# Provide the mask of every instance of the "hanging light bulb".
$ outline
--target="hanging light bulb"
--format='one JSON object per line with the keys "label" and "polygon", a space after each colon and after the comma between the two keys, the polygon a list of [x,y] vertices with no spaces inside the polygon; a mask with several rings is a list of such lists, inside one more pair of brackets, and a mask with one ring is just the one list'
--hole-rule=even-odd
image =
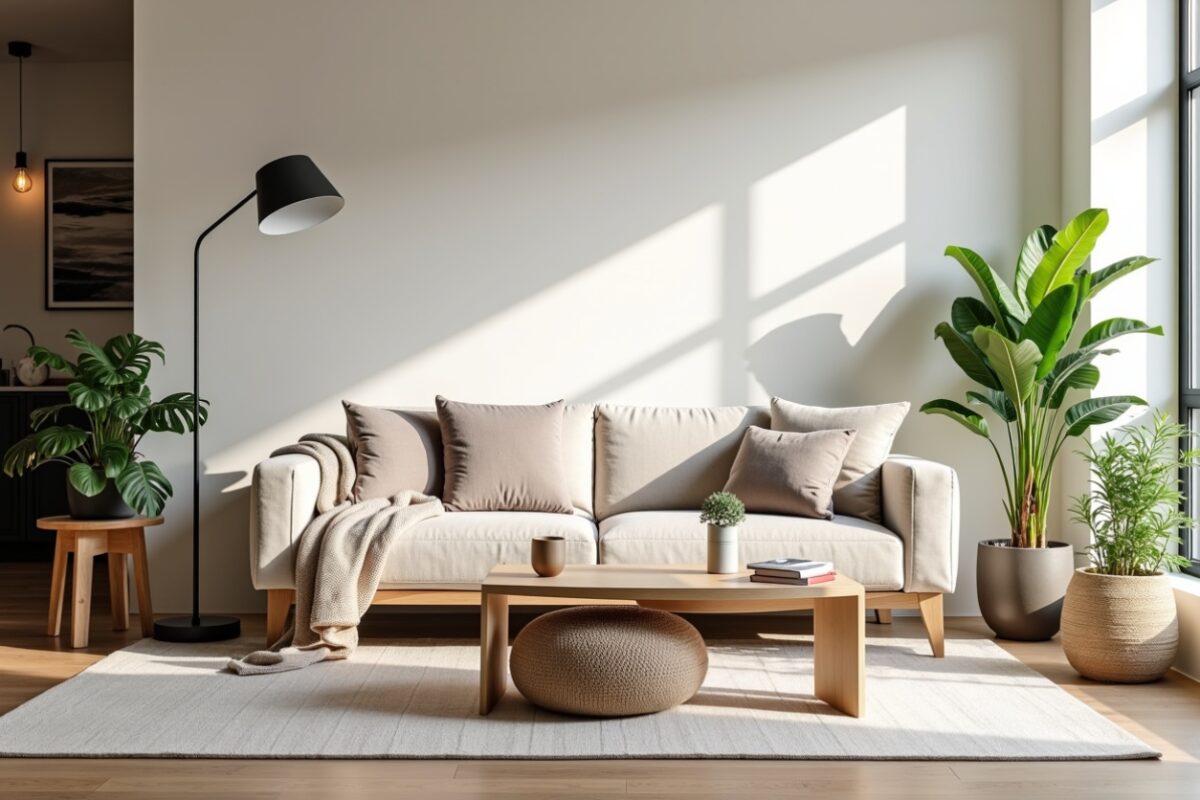
{"label": "hanging light bulb", "polygon": [[8,42],[8,55],[18,58],[18,130],[19,148],[16,154],[15,165],[16,173],[12,182],[13,189],[19,193],[25,193],[31,190],[33,186],[33,182],[28,170],[27,155],[23,148],[23,60],[31,55],[32,46],[27,42],[17,41]]}
{"label": "hanging light bulb", "polygon": [[27,165],[27,157],[24,151],[18,151],[15,164],[16,172],[12,184],[14,190],[20,193],[24,193],[30,191],[34,185],[31,177],[30,177]]}

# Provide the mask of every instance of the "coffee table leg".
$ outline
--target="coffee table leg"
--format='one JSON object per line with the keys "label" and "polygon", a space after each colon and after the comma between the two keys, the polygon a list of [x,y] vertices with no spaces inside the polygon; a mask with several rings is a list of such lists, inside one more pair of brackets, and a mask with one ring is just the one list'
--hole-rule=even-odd
{"label": "coffee table leg", "polygon": [[816,696],[834,708],[850,716],[859,717],[865,712],[865,614],[863,594],[849,596],[818,598],[814,604],[814,680]]}
{"label": "coffee table leg", "polygon": [[480,702],[479,715],[488,715],[507,689],[508,662],[508,595],[484,592],[481,596],[481,633]]}

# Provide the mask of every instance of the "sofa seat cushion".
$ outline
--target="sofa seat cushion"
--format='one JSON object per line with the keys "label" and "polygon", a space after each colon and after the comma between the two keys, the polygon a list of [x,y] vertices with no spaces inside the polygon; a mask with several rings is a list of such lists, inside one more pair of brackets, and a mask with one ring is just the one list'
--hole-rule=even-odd
{"label": "sofa seat cushion", "polygon": [[[739,528],[740,559],[742,563],[785,557],[795,557],[831,561],[840,573],[861,582],[868,591],[901,590],[904,581],[903,548],[901,539],[882,526],[854,517],[834,516],[832,520],[765,514],[747,514],[746,520]],[[620,514],[601,521],[599,528],[600,564],[703,564],[706,559],[706,526],[699,521],[699,511],[651,511]]]}
{"label": "sofa seat cushion", "polygon": [[593,520],[586,516],[539,512],[456,512],[429,519],[414,526],[404,533],[389,552],[381,577],[381,587],[386,588],[410,587],[424,584],[476,586],[496,564],[528,564],[530,560],[530,541],[535,536],[563,536],[566,540],[566,559],[569,564],[597,564],[597,529]]}

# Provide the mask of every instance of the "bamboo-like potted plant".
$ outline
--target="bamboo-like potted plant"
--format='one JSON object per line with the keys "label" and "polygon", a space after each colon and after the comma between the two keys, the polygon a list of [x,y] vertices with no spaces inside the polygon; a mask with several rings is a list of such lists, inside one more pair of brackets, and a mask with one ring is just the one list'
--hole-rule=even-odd
{"label": "bamboo-like potted plant", "polygon": [[1071,348],[1076,325],[1087,302],[1118,279],[1157,260],[1135,255],[1094,271],[1084,265],[1108,223],[1108,212],[1091,208],[1075,217],[1061,231],[1044,224],[1028,235],[1018,257],[1011,290],[980,255],[962,246],[948,246],[945,253],[960,263],[979,287],[981,299],[963,296],[953,301],[949,322],[941,322],[933,330],[955,362],[978,387],[966,393],[968,404],[988,410],[1005,430],[994,439],[988,420],[973,408],[948,399],[931,400],[920,407],[923,413],[946,415],[989,443],[1000,466],[1004,489],[1003,502],[1011,537],[980,542],[977,557],[977,588],[981,610],[988,625],[1003,638],[1033,640],[1050,639],[1059,630],[1062,599],[1074,569],[1073,552],[1066,543],[1051,540],[1046,524],[1056,460],[1068,438],[1080,436],[1093,425],[1113,421],[1132,406],[1146,405],[1143,399],[1129,395],[1095,397],[1068,404],[1071,391],[1095,389],[1101,373],[1094,362],[1101,356],[1118,352],[1109,345],[1117,337],[1132,333],[1162,335],[1162,328],[1128,318],[1113,318],[1093,324]]}
{"label": "bamboo-like potted plant", "polygon": [[[170,482],[155,463],[144,459],[136,448],[146,434],[156,432],[189,433],[196,425],[192,393],[175,393],[153,402],[147,382],[154,356],[165,362],[163,345],[131,333],[116,336],[100,347],[75,329],[65,337],[80,353],[74,362],[39,345],[28,348],[34,363],[69,373],[73,379],[66,388],[70,402],[36,409],[29,415],[33,432],[9,448],[3,459],[3,472],[10,477],[51,462],[67,463],[67,495],[73,518],[114,518],[158,515],[173,492]],[[86,415],[87,427],[55,423],[61,411],[74,407]],[[206,401],[200,401],[199,425],[207,420]]]}
{"label": "bamboo-like potted plant", "polygon": [[1157,680],[1170,668],[1178,648],[1178,628],[1174,595],[1165,573],[1190,563],[1171,549],[1179,543],[1178,531],[1192,528],[1195,522],[1180,510],[1180,472],[1200,467],[1200,450],[1179,447],[1194,436],[1183,426],[1171,423],[1165,414],[1157,414],[1151,427],[1131,425],[1105,436],[1098,445],[1088,445],[1083,454],[1090,466],[1094,489],[1074,499],[1074,518],[1089,527],[1094,541],[1087,550],[1093,566],[1077,569],[1067,589],[1062,618],[1062,643],[1069,662],[1081,675],[1098,680],[1127,683]]}
{"label": "bamboo-like potted plant", "polygon": [[707,572],[715,574],[727,574],[737,572],[740,568],[738,537],[738,526],[745,520],[745,505],[734,493],[721,491],[710,494],[702,503],[700,521],[708,524],[707,551]]}

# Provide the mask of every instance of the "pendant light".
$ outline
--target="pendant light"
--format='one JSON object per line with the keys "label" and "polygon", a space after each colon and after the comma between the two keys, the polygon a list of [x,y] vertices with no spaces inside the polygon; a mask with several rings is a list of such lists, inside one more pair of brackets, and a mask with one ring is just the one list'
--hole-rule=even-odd
{"label": "pendant light", "polygon": [[32,48],[29,42],[13,41],[8,43],[8,55],[18,58],[18,114],[19,146],[15,160],[16,173],[12,182],[13,189],[20,193],[25,193],[32,189],[33,182],[28,170],[27,155],[23,148],[23,60],[31,55]]}

